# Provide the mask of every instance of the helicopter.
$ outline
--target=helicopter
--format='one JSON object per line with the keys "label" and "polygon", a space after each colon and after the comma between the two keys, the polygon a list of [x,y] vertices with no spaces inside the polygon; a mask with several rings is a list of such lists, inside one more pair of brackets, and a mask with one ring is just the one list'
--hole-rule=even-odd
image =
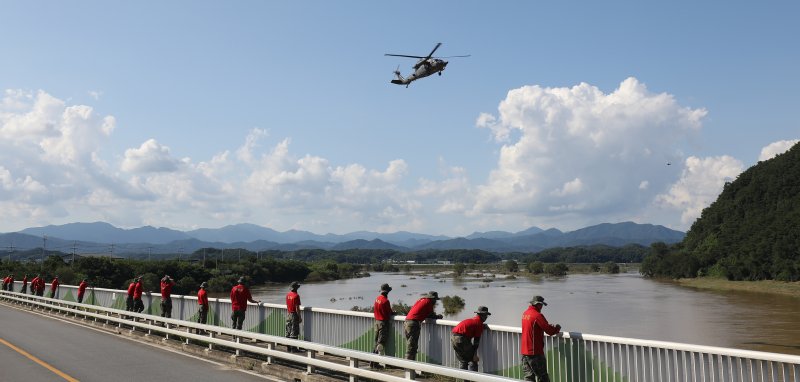
{"label": "helicopter", "polygon": [[447,67],[448,62],[441,58],[465,57],[470,57],[470,55],[463,55],[443,57],[433,57],[434,52],[443,44],[440,41],[427,56],[420,56],[389,54],[385,54],[385,56],[389,56],[413,58],[419,59],[416,64],[413,65],[414,72],[406,77],[402,76],[399,70],[399,66],[393,73],[395,74],[396,78],[390,81],[393,84],[404,85],[409,86],[411,82],[431,75],[437,73],[441,76],[443,70]]}

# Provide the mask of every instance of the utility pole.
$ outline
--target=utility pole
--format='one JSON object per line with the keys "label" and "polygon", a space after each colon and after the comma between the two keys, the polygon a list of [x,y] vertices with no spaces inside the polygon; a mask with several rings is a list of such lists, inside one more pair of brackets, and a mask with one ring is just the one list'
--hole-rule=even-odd
{"label": "utility pole", "polygon": [[44,259],[45,259],[46,243],[46,235],[43,235],[43,239],[42,256],[41,254],[42,259],[40,269],[40,271],[43,271]]}
{"label": "utility pole", "polygon": [[113,259],[114,253],[114,248],[115,244],[112,243],[110,247],[110,254]]}
{"label": "utility pole", "polygon": [[148,247],[148,262],[151,261],[151,255],[152,247]]}
{"label": "utility pole", "polygon": [[13,241],[10,243],[8,256],[9,262],[10,263],[12,259],[12,254],[14,251]]}
{"label": "utility pole", "polygon": [[72,258],[71,267],[73,267],[75,262],[76,247],[76,243],[77,242],[73,241],[72,252]]}
{"label": "utility pole", "polygon": [[206,256],[206,248],[203,248],[203,268],[205,268]]}
{"label": "utility pole", "polygon": [[236,261],[241,262],[241,249],[238,249],[238,260]]}
{"label": "utility pole", "polygon": [[180,249],[179,247],[178,260],[180,261],[182,257],[183,250],[182,246]]}

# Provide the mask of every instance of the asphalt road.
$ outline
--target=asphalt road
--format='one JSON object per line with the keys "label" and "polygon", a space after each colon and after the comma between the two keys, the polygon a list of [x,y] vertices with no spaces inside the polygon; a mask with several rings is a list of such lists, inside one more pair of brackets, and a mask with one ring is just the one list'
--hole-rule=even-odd
{"label": "asphalt road", "polygon": [[[218,364],[85,327],[24,311],[0,304],[0,381],[67,381],[76,380],[85,382],[100,381],[253,381],[263,382],[268,379]],[[37,362],[19,352],[27,352],[42,362]]]}

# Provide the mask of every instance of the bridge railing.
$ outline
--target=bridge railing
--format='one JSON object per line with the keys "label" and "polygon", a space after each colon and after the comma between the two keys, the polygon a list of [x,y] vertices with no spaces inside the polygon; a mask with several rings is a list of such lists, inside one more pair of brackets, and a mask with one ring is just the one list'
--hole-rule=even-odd
{"label": "bridge railing", "polygon": [[[266,362],[270,363],[277,358],[305,365],[307,373],[314,373],[316,368],[335,371],[350,376],[350,381],[355,381],[357,376],[377,380],[395,382],[405,382],[415,379],[418,371],[427,375],[479,382],[514,382],[510,378],[474,372],[438,365],[408,360],[310,342],[197,323],[188,321],[145,314],[45,297],[33,296],[16,292],[0,291],[0,299],[22,305],[33,306],[55,312],[72,315],[126,328],[131,327],[146,331],[150,334],[154,332],[181,339],[187,342],[191,340],[235,350],[238,356],[241,352],[256,354],[266,357]],[[404,378],[382,372],[358,367],[368,362],[378,362],[394,368],[406,370]],[[301,347],[306,354],[300,355],[278,350],[278,345],[288,347]],[[319,354],[338,357],[340,361],[318,359]],[[198,329],[209,333],[203,335],[194,333]]]}
{"label": "bridge railing", "polygon": [[[613,337],[570,332],[545,338],[545,349],[551,381],[667,381],[672,382],[717,381],[748,382],[753,381],[777,381],[800,382],[800,356],[667,342]],[[325,345],[369,352],[374,348],[373,314],[311,307],[303,307],[302,339]],[[480,370],[485,373],[515,378],[522,378],[519,353],[521,328],[496,325],[488,325],[479,346]],[[453,366],[457,363],[449,341],[450,332],[457,322],[445,320],[429,320],[423,324],[417,360],[433,364]],[[284,305],[272,304],[251,305],[246,313],[245,326],[249,332],[280,336],[284,335],[286,309]],[[87,290],[84,302],[96,305],[124,309],[125,291],[97,288]],[[173,317],[182,320],[195,320],[197,312],[197,297],[173,295]],[[403,331],[404,316],[396,316],[393,323],[386,352],[390,356],[403,357],[405,350]],[[230,327],[230,301],[226,299],[210,299],[209,324]],[[144,295],[145,312],[156,315],[160,314],[160,295]],[[61,285],[56,297],[63,300],[75,301],[76,287]]]}

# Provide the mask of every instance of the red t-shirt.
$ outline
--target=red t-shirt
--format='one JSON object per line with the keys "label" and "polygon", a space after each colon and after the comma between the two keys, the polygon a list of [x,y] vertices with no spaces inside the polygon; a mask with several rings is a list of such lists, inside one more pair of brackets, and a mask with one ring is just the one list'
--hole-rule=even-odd
{"label": "red t-shirt", "polygon": [[38,288],[39,277],[34,277],[31,281],[31,289],[32,291]]}
{"label": "red t-shirt", "polygon": [[79,285],[78,291],[78,295],[81,296],[84,294],[86,289],[88,285],[88,283],[82,281]]}
{"label": "red t-shirt", "polygon": [[479,316],[475,316],[475,317],[463,320],[452,330],[452,333],[462,335],[469,338],[477,338],[481,337],[484,327],[484,325]]}
{"label": "red t-shirt", "polygon": [[129,286],[127,290],[127,295],[132,297],[133,296],[136,284],[135,282],[132,282]]}
{"label": "red t-shirt", "polygon": [[558,333],[559,329],[549,324],[545,317],[532,305],[523,313],[522,321],[521,355],[544,355],[544,350],[543,332],[551,336]]}
{"label": "red t-shirt", "polygon": [[58,279],[54,279],[51,283],[51,291],[55,291],[56,289],[59,285],[59,283]]}
{"label": "red t-shirt", "polygon": [[390,302],[387,297],[382,294],[375,299],[374,305],[374,317],[376,320],[383,321],[390,320],[393,312],[392,311]]}
{"label": "red t-shirt", "polygon": [[253,299],[248,288],[243,285],[237,285],[232,288],[230,296],[231,301],[232,305],[232,310],[237,311],[246,311],[247,307],[247,302]]}
{"label": "red t-shirt", "polygon": [[172,289],[175,284],[174,282],[170,281],[164,281],[162,280],[160,284],[161,294],[162,298],[170,298]]}
{"label": "red t-shirt", "polygon": [[22,280],[22,282],[23,286],[27,285],[28,281],[28,278],[26,277],[25,276]]}
{"label": "red t-shirt", "polygon": [[143,283],[140,281],[135,284],[133,295],[134,299],[141,299],[141,297],[143,293]]}
{"label": "red t-shirt", "polygon": [[204,289],[200,289],[197,296],[198,298],[198,304],[201,305],[207,306],[209,304],[208,300],[207,293]]}
{"label": "red t-shirt", "polygon": [[406,317],[406,320],[422,321],[428,318],[433,313],[436,302],[436,300],[427,298],[420,298],[414,305],[410,310]]}
{"label": "red t-shirt", "polygon": [[291,290],[286,296],[286,303],[287,309],[289,313],[294,313],[298,312],[301,303],[299,294]]}

